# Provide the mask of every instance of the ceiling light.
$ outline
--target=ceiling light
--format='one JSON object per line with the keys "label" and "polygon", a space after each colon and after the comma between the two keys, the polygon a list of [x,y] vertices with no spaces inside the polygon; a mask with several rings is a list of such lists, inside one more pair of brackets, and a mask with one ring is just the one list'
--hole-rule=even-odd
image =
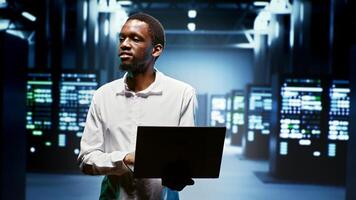
{"label": "ceiling light", "polygon": [[7,33],[20,38],[23,39],[25,39],[25,36],[23,32],[18,30],[13,30],[7,29],[6,32]]}
{"label": "ceiling light", "polygon": [[197,11],[192,9],[188,11],[188,17],[191,18],[196,18],[197,14]]}
{"label": "ceiling light", "polygon": [[196,24],[191,22],[192,23],[188,23],[187,26],[188,30],[191,31],[195,31],[196,27]]}
{"label": "ceiling light", "polygon": [[4,30],[8,28],[10,23],[10,20],[6,19],[0,19],[0,30]]}
{"label": "ceiling light", "polygon": [[110,1],[103,0],[99,0],[98,5],[98,11],[102,13],[110,13],[117,12],[117,11],[122,9],[122,7],[120,3],[115,0],[108,0]]}
{"label": "ceiling light", "polygon": [[238,44],[234,44],[234,47],[238,48],[247,49],[254,49],[255,45],[254,47],[254,44],[250,43],[236,43]]}
{"label": "ceiling light", "polygon": [[99,28],[97,23],[95,26],[94,36],[94,40],[95,44],[98,44],[99,42]]}
{"label": "ceiling light", "polygon": [[27,12],[22,12],[22,16],[23,16],[31,21],[36,21],[36,17],[31,14]]}
{"label": "ceiling light", "polygon": [[87,33],[86,28],[83,29],[82,40],[83,44],[85,45],[87,41]]}
{"label": "ceiling light", "polygon": [[116,2],[122,6],[131,6],[132,5],[132,1],[128,0],[124,0]]}
{"label": "ceiling light", "polygon": [[252,4],[255,6],[266,6],[270,3],[263,1],[256,1]]}
{"label": "ceiling light", "polygon": [[83,20],[86,21],[88,16],[88,5],[87,1],[84,1],[83,4]]}
{"label": "ceiling light", "polygon": [[104,34],[106,37],[109,33],[109,20],[107,19],[105,19],[104,26]]}
{"label": "ceiling light", "polygon": [[0,8],[6,8],[8,6],[6,0],[0,0]]}

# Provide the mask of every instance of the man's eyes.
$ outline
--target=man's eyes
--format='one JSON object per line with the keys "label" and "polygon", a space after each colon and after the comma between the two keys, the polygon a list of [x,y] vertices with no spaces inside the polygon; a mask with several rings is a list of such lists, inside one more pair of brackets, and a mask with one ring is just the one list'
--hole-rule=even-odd
{"label": "man's eyes", "polygon": [[[140,42],[141,40],[141,38],[137,37],[136,37],[129,38],[133,41],[136,42]],[[127,38],[124,37],[119,37],[119,41],[122,42]]]}

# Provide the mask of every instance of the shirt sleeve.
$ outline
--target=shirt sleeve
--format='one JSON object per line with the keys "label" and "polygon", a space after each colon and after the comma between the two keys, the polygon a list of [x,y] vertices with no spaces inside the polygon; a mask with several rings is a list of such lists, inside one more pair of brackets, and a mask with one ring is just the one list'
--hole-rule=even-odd
{"label": "shirt sleeve", "polygon": [[195,120],[196,118],[197,103],[197,99],[195,89],[191,88],[189,88],[184,91],[184,93],[181,112],[180,116],[179,125],[180,126],[195,126],[196,122]]}
{"label": "shirt sleeve", "polygon": [[83,134],[81,139],[80,146],[80,153],[78,159],[79,166],[82,172],[86,174],[95,175],[121,175],[129,171],[129,170],[123,161],[124,157],[130,152],[114,151],[109,153],[105,152],[104,143],[105,139],[104,137],[103,122],[101,118],[100,113],[97,107],[94,96],[87,115],[86,122]]}

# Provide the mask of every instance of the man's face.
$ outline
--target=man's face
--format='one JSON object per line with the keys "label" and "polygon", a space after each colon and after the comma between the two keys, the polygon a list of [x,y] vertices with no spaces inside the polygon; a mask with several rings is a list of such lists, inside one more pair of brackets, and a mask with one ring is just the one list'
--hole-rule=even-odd
{"label": "man's face", "polygon": [[124,25],[121,30],[120,34],[119,55],[121,60],[120,69],[131,72],[136,73],[144,72],[148,67],[150,62],[152,62],[154,58],[152,55],[153,50],[153,46],[151,36],[149,32],[149,28],[146,23],[138,20],[128,20]]}

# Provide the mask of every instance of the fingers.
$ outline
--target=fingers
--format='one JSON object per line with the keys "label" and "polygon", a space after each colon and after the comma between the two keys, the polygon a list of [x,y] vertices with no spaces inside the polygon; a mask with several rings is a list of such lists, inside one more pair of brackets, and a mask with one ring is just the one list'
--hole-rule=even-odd
{"label": "fingers", "polygon": [[130,153],[128,153],[124,158],[124,160],[123,160],[126,165],[134,165],[135,159],[134,154]]}

